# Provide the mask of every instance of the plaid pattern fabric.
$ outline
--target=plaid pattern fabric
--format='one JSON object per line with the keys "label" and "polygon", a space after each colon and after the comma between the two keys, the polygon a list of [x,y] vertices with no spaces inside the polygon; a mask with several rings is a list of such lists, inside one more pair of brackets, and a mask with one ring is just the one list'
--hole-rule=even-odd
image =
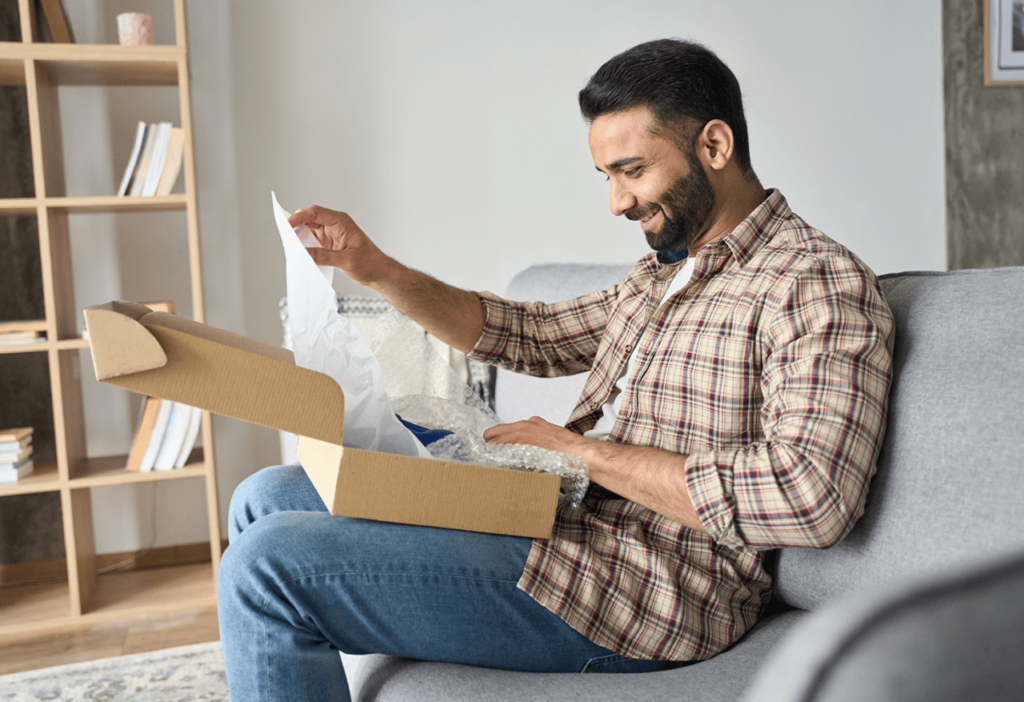
{"label": "plaid pattern fabric", "polygon": [[795,216],[776,190],[734,231],[699,250],[692,279],[665,305],[659,303],[680,264],[661,265],[653,253],[638,262],[622,285],[557,304],[515,303],[481,292],[487,322],[473,356],[513,370],[547,376],[589,371],[590,376],[566,427],[581,433],[593,426],[631,352],[636,357],[610,441],[657,448],[687,456],[678,480],[685,482],[707,533],[700,533],[594,485],[580,509],[560,508],[551,540],[536,540],[518,586],[590,639],[629,657],[680,660],[706,659],[733,643],[755,622],[770,596],[771,577],[765,568],[766,551],[782,546],[828,547],[844,537],[861,513],[883,433],[891,367],[893,320],[872,272],[856,256]]}

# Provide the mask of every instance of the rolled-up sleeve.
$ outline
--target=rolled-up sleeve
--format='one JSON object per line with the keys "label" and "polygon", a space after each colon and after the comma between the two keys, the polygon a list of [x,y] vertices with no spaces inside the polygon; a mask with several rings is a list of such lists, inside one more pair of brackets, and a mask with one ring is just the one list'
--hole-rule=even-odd
{"label": "rolled-up sleeve", "polygon": [[829,547],[843,538],[863,512],[868,484],[873,473],[885,426],[887,396],[891,379],[894,321],[874,278],[848,258],[837,257],[816,260],[794,275],[783,295],[765,312],[769,317],[760,334],[763,351],[761,418],[764,440],[736,450],[692,452],[686,463],[687,486],[703,525],[717,542],[733,548],[767,549],[783,546]]}
{"label": "rolled-up sleeve", "polygon": [[538,302],[512,302],[488,292],[478,292],[485,314],[485,322],[481,335],[468,357],[516,372],[545,377],[570,375],[590,370],[617,293],[616,287],[609,290],[595,292],[567,301],[550,304]]}

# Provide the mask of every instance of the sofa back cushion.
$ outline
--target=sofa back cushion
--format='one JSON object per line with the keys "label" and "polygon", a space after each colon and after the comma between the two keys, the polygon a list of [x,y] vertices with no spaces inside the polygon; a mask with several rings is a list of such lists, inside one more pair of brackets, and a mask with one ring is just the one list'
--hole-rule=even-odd
{"label": "sofa back cushion", "polygon": [[961,561],[979,554],[1024,549],[1024,452],[1022,448],[1024,409],[1024,267],[932,273],[907,273],[881,276],[881,285],[896,319],[894,378],[890,395],[888,426],[863,518],[843,542],[825,551],[791,548],[781,550],[777,564],[776,597],[789,605],[811,610],[863,586]]}
{"label": "sofa back cushion", "polygon": [[[512,422],[539,416],[555,424],[564,424],[575,407],[586,379],[586,374],[548,379],[532,377],[498,369],[495,384],[495,412],[503,422]],[[530,267],[516,275],[510,283],[505,295],[507,299],[528,302],[558,302],[599,290],[609,288],[623,281],[633,264],[543,264]]]}

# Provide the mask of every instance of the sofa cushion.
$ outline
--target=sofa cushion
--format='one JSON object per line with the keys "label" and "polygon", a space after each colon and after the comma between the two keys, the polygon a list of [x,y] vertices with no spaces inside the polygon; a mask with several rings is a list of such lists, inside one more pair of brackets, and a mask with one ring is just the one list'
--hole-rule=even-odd
{"label": "sofa cushion", "polygon": [[521,702],[536,700],[552,700],[558,702],[616,702],[695,699],[725,702],[738,699],[770,653],[777,648],[780,641],[807,613],[792,611],[763,619],[736,645],[709,661],[668,671],[634,674],[544,674],[511,672],[448,664],[423,662],[378,655],[358,657],[343,656],[354,702]]}
{"label": "sofa cushion", "polygon": [[[573,410],[585,383],[586,374],[548,379],[536,378],[498,369],[495,384],[495,412],[503,422],[512,422],[538,415],[555,424],[564,424]],[[606,289],[623,281],[631,268],[632,264],[544,264],[532,266],[517,274],[510,283],[505,295],[509,299],[527,302],[556,302],[570,299],[597,290]]]}
{"label": "sofa cushion", "polygon": [[776,597],[791,605],[809,610],[873,583],[959,562],[970,556],[1024,547],[1024,477],[1021,446],[1024,388],[1024,267],[935,273],[906,273],[880,277],[882,288],[896,318],[894,372],[887,431],[863,518],[843,542],[826,551],[791,548],[782,550],[777,565]]}
{"label": "sofa cushion", "polygon": [[1024,552],[1019,551],[982,564],[960,565],[953,574],[943,572],[921,575],[896,587],[868,590],[828,606],[801,622],[776,653],[769,657],[744,700],[748,702],[811,702],[816,700],[898,702],[917,700],[932,702],[971,700],[981,702],[1019,699],[1024,688],[1024,606]]}

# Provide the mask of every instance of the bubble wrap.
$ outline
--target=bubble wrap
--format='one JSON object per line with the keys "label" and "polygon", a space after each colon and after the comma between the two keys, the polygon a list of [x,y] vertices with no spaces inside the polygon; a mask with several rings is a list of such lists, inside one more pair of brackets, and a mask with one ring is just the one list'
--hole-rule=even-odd
{"label": "bubble wrap", "polygon": [[429,445],[427,449],[434,458],[498,467],[556,474],[562,479],[562,490],[573,506],[578,507],[589,485],[588,468],[584,459],[575,455],[521,444],[489,444],[481,438],[484,430],[500,422],[493,412],[459,376],[431,344],[421,328],[400,312],[394,311],[380,317],[371,347],[379,363],[386,393],[391,400],[393,410],[406,420],[426,428],[453,431],[451,435]]}

